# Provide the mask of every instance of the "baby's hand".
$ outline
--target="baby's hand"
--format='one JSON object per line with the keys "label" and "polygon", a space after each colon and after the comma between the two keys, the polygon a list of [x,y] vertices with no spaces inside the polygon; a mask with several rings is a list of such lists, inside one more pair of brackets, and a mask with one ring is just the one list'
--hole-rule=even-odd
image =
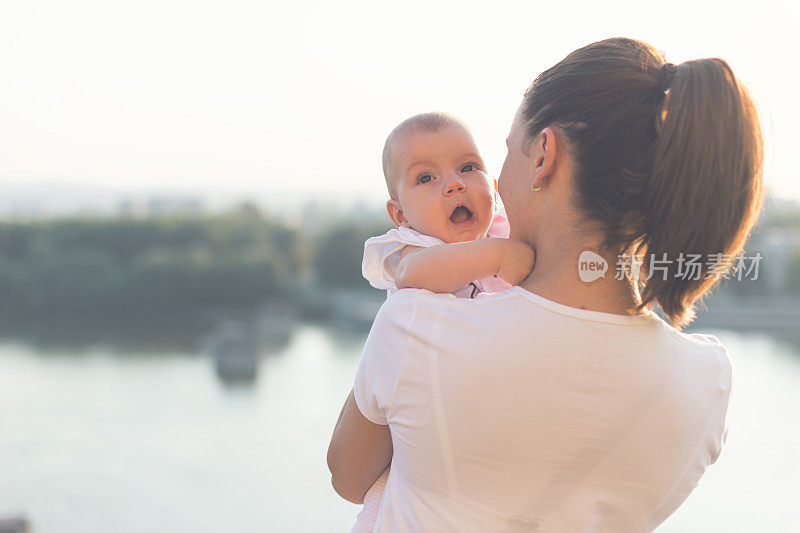
{"label": "baby's hand", "polygon": [[526,279],[530,274],[534,267],[535,261],[535,252],[531,247],[523,242],[509,239],[504,239],[504,254],[497,273],[498,276],[510,284],[517,285]]}

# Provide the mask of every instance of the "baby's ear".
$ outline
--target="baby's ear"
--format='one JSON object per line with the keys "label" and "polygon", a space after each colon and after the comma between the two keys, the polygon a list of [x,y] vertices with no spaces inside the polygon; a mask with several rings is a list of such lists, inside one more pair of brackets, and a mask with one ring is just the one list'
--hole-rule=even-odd
{"label": "baby's ear", "polygon": [[389,199],[386,205],[389,216],[396,227],[409,226],[407,219],[406,219],[402,208],[398,200],[393,199]]}

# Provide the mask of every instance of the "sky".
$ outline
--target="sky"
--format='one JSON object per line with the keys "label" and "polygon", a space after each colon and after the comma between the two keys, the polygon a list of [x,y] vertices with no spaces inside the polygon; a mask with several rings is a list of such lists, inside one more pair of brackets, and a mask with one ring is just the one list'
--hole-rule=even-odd
{"label": "sky", "polygon": [[796,34],[800,24],[800,1],[784,0],[707,2],[678,0],[669,2],[505,2],[501,1],[305,2],[142,0],[136,2],[32,0],[0,2],[0,188],[30,184],[89,185],[124,191],[243,192],[275,199],[315,198],[325,201],[386,201],[379,156],[386,136],[399,121],[421,111],[444,110],[458,115],[471,126],[492,175],[496,177],[505,156],[505,139],[521,95],[535,76],[580,46],[608,37],[625,36],[648,41],[675,63],[702,57],[723,57],[752,91],[761,110],[767,142],[766,180],[773,197],[800,199],[800,162],[793,156],[800,141]]}

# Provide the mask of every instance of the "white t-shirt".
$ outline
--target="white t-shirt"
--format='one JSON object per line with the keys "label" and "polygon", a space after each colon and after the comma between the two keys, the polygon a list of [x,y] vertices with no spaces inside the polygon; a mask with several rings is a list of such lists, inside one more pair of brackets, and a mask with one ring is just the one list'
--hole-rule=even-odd
{"label": "white t-shirt", "polygon": [[680,333],[651,312],[646,316],[627,316],[571,308],[518,288],[465,300],[418,289],[402,289],[385,301],[369,334],[355,379],[354,394],[359,409],[372,423],[389,424],[395,451],[375,530],[383,532],[452,531],[649,532],[664,520],[687,498],[708,466],[716,461],[727,435],[727,413],[734,373],[725,349],[714,336]]}

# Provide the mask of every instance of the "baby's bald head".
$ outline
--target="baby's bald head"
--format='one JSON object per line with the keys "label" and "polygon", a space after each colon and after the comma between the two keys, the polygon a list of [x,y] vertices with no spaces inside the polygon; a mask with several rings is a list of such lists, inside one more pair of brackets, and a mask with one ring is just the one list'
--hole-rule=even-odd
{"label": "baby's bald head", "polygon": [[461,128],[471,136],[470,130],[464,122],[453,116],[443,112],[431,112],[415,115],[405,120],[393,129],[387,138],[383,150],[382,161],[383,171],[390,197],[396,199],[396,189],[395,182],[397,177],[393,175],[393,170],[394,155],[399,144],[410,135],[420,132],[434,132],[445,127],[455,126]]}

